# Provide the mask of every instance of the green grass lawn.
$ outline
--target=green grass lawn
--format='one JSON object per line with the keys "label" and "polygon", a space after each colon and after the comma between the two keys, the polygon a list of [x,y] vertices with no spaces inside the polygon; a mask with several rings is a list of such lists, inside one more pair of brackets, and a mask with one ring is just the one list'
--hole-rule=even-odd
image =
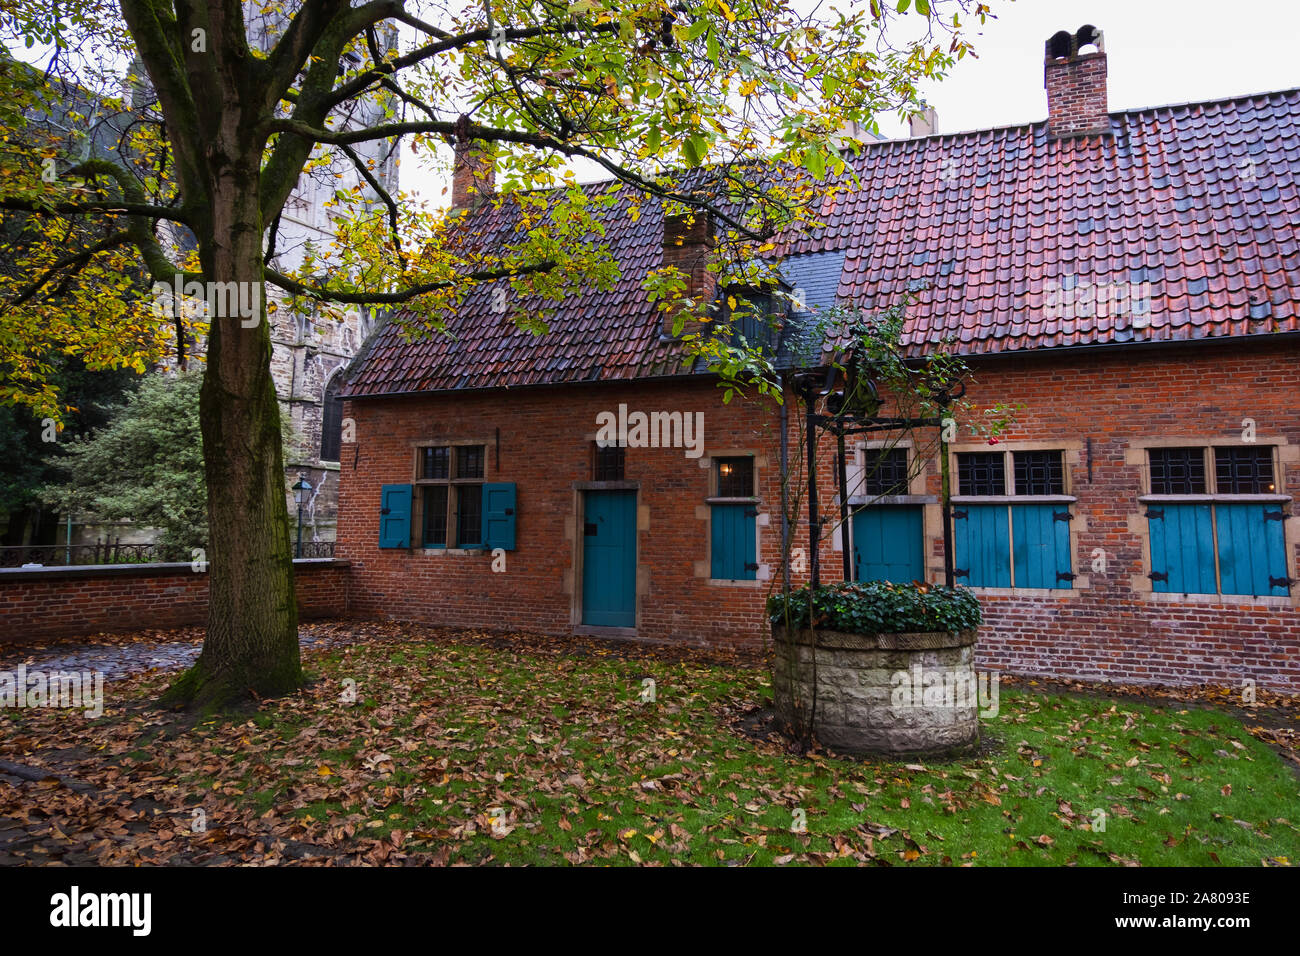
{"label": "green grass lawn", "polygon": [[[366,847],[378,863],[399,852],[410,862],[664,864],[1238,865],[1287,864],[1300,852],[1297,778],[1276,754],[1223,712],[1202,709],[1168,710],[1106,699],[1002,688],[999,714],[982,722],[987,752],[953,763],[896,763],[792,755],[777,743],[745,736],[733,723],[771,692],[765,670],[601,656],[576,657],[494,650],[483,646],[390,642],[355,646],[307,659],[315,682],[298,698],[263,704],[251,718],[203,723],[173,736],[155,716],[109,714],[98,722],[130,779],[144,779],[178,809],[201,805],[216,828],[261,825],[285,839],[354,854]],[[29,735],[63,715],[21,713]],[[655,701],[642,700],[645,677],[655,680]]]}

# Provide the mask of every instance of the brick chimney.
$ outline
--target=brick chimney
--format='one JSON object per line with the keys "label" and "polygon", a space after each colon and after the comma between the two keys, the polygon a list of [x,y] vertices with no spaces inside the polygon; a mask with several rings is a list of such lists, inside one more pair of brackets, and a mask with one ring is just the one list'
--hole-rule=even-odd
{"label": "brick chimney", "polygon": [[453,143],[455,158],[452,180],[451,209],[462,210],[475,208],[493,194],[495,189],[495,171],[490,144],[475,140]]}
{"label": "brick chimney", "polygon": [[[662,267],[674,266],[687,275],[687,285],[682,298],[692,300],[696,312],[713,304],[717,290],[717,275],[706,268],[711,259],[716,242],[711,214],[698,210],[690,214],[666,215],[664,221]],[[661,331],[664,336],[672,337],[676,314],[676,310],[663,313]],[[687,320],[682,334],[699,332],[703,322]]]}
{"label": "brick chimney", "polygon": [[1054,138],[1060,138],[1111,133],[1111,128],[1107,108],[1107,63],[1102,32],[1091,25],[1084,25],[1074,35],[1061,30],[1045,43],[1045,86],[1047,91],[1049,135]]}

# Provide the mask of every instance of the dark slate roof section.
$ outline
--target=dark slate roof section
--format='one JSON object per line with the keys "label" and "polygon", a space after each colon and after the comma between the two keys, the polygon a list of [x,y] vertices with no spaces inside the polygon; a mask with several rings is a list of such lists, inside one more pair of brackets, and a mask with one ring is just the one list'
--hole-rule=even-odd
{"label": "dark slate roof section", "polygon": [[[1110,135],[1050,140],[1045,123],[866,145],[855,160],[862,188],[827,201],[823,227],[789,241],[784,250],[790,276],[804,282],[812,303],[823,303],[835,256],[844,256],[836,296],[840,302],[878,309],[912,295],[906,337],[916,353],[948,338],[966,355],[1147,342],[1170,342],[1300,331],[1300,89],[1225,100],[1113,113]],[[658,316],[639,287],[643,275],[661,262],[662,215],[652,202],[633,223],[621,204],[608,218],[608,236],[624,275],[612,293],[586,292],[568,299],[543,337],[516,330],[508,316],[490,312],[490,288],[472,293],[443,336],[407,343],[391,322],[352,384],[352,395],[441,389],[629,379],[684,372],[673,344],[660,341]],[[486,242],[508,240],[512,226],[503,213],[488,212],[469,223]]]}
{"label": "dark slate roof section", "polygon": [[804,369],[821,365],[824,358],[823,350],[826,344],[826,330],[818,321],[818,314],[812,311],[790,312],[783,324],[773,360],[774,367],[780,370]]}
{"label": "dark slate roof section", "polygon": [[788,257],[781,265],[781,272],[794,291],[794,308],[798,311],[814,311],[834,305],[847,250],[830,250],[826,251]]}

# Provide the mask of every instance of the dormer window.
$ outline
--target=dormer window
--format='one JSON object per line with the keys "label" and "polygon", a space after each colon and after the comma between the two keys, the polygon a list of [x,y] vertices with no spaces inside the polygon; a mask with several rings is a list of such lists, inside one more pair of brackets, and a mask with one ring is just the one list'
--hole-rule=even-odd
{"label": "dormer window", "polygon": [[751,289],[739,289],[728,293],[725,304],[731,340],[738,345],[742,340],[751,347],[757,346],[765,352],[771,351],[776,340],[777,327],[773,294],[766,291]]}

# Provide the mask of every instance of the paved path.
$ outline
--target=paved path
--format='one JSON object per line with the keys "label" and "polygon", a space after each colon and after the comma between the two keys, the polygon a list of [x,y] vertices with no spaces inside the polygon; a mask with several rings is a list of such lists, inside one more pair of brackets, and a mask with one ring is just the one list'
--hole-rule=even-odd
{"label": "paved path", "polygon": [[[153,816],[167,809],[144,798],[126,803],[110,792],[102,793],[94,786],[60,774],[56,762],[45,768],[0,759],[0,791],[11,804],[0,815],[0,866],[32,864],[98,865],[105,845],[128,845],[137,838],[150,848],[157,842],[150,835],[159,827]],[[111,643],[58,642],[40,647],[15,645],[0,648],[0,671],[11,671],[23,663],[30,671],[102,671],[106,682],[153,669],[178,670],[191,665],[200,653],[202,629],[190,628],[188,641],[185,632],[149,631],[133,639],[125,635]],[[304,623],[299,629],[300,647],[323,646],[350,643],[351,635]],[[204,863],[233,861],[181,841],[171,859],[163,855],[157,859],[174,864],[189,863],[197,853]],[[285,853],[294,858],[323,852],[319,848],[286,846]],[[30,813],[30,807],[43,806],[48,813]],[[59,755],[44,754],[46,760]],[[60,779],[53,785],[51,775]]]}
{"label": "paved path", "polygon": [[[199,655],[201,643],[197,641],[164,641],[140,639],[134,641],[111,644],[83,644],[63,643],[25,652],[22,646],[7,647],[0,659],[0,670],[11,670],[23,662],[29,670],[57,671],[102,671],[105,680],[112,680],[154,669],[171,670],[189,667]],[[338,637],[317,633],[308,624],[299,627],[300,647],[340,643]]]}

